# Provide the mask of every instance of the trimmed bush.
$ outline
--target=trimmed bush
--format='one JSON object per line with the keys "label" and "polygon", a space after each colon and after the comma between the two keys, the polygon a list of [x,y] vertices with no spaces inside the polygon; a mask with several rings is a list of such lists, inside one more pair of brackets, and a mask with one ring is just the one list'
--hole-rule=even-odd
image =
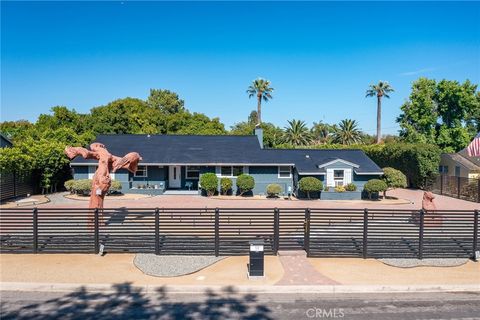
{"label": "trimmed bush", "polygon": [[70,191],[68,192],[73,193],[73,188],[76,180],[72,179],[68,180],[64,183],[64,185],[67,191]]}
{"label": "trimmed bush", "polygon": [[325,185],[323,189],[323,191],[328,192],[329,192],[330,188],[329,186]]}
{"label": "trimmed bush", "polygon": [[311,177],[304,177],[299,180],[299,188],[302,192],[306,193],[308,198],[310,199],[310,193],[313,192],[320,192],[323,188],[322,180],[321,182],[318,178]]}
{"label": "trimmed bush", "polygon": [[387,167],[383,168],[383,173],[382,179],[387,185],[388,189],[402,188],[406,188],[407,186],[407,179],[406,177],[401,171],[391,167]]}
{"label": "trimmed bush", "polygon": [[364,186],[364,190],[368,193],[370,200],[373,193],[377,193],[386,191],[388,187],[386,183],[382,180],[378,179],[370,179]]}
{"label": "trimmed bush", "polygon": [[75,181],[72,186],[72,189],[73,193],[83,195],[89,195],[92,185],[92,180],[90,179],[78,179],[80,180],[75,180]]}
{"label": "trimmed bush", "polygon": [[350,183],[345,186],[345,190],[348,191],[352,192],[357,190],[357,186],[354,183]]}
{"label": "trimmed bush", "polygon": [[236,183],[239,190],[241,196],[248,192],[249,192],[253,189],[255,185],[255,181],[253,177],[253,176],[246,174],[242,174],[237,177],[237,179]]}
{"label": "trimmed bush", "polygon": [[343,186],[338,186],[334,188],[335,192],[339,192],[342,193],[346,191],[346,188]]}
{"label": "trimmed bush", "polygon": [[110,189],[108,190],[111,192],[117,192],[121,190],[122,189],[122,185],[120,181],[116,180],[112,180]]}
{"label": "trimmed bush", "polygon": [[220,182],[221,192],[224,195],[229,194],[227,193],[231,190],[233,183],[231,179],[227,178],[223,177],[225,178],[221,178]]}
{"label": "trimmed bush", "polygon": [[205,173],[200,176],[200,181],[201,189],[205,191],[207,196],[213,196],[217,190],[218,186],[218,179],[215,173]]}
{"label": "trimmed bush", "polygon": [[269,184],[266,189],[266,194],[267,192],[268,197],[277,197],[282,191],[282,187],[278,184]]}

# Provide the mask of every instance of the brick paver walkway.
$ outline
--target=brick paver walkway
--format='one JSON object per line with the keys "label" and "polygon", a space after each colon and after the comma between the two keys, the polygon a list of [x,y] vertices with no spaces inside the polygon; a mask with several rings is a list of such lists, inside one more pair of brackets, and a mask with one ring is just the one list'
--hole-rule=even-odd
{"label": "brick paver walkway", "polygon": [[329,285],[340,284],[340,283],[325,276],[317,271],[310,263],[307,259],[305,252],[301,253],[295,252],[290,254],[288,253],[279,253],[280,260],[284,269],[284,275],[280,281],[275,284],[278,285]]}

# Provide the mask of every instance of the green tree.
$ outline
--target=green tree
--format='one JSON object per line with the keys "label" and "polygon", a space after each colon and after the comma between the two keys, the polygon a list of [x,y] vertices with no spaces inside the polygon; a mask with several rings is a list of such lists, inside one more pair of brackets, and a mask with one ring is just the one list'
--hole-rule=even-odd
{"label": "green tree", "polygon": [[438,84],[435,80],[420,78],[412,84],[412,91],[408,100],[401,106],[402,114],[396,119],[401,128],[400,135],[407,142],[435,143],[445,152],[455,152],[461,150],[467,145],[480,129],[480,95],[476,86],[467,80],[463,84],[456,81],[442,80]]}
{"label": "green tree", "polygon": [[323,188],[323,182],[318,179],[314,177],[304,177],[299,180],[299,188],[302,192],[306,193],[308,198],[310,199],[310,196],[312,192],[320,192]]}
{"label": "green tree", "polygon": [[272,99],[272,93],[275,89],[270,86],[270,81],[262,78],[256,78],[248,88],[246,92],[249,96],[249,98],[256,97],[257,99],[257,125],[260,125],[262,123],[261,118],[261,106],[262,100],[266,102],[270,99]]}
{"label": "green tree", "polygon": [[168,90],[160,89],[150,89],[150,94],[146,101],[149,107],[153,108],[158,110],[164,114],[171,114],[180,113],[185,111],[184,100],[180,99],[178,95],[174,92]]}
{"label": "green tree", "polygon": [[314,122],[312,127],[311,130],[310,130],[315,144],[325,144],[331,141],[331,135],[334,131],[335,132],[336,127],[337,126],[324,123],[321,121],[317,122]]}
{"label": "green tree", "polygon": [[294,119],[288,122],[289,125],[285,128],[284,138],[283,139],[285,143],[293,144],[291,145],[296,146],[305,146],[312,142],[312,136],[309,130],[304,121]]}
{"label": "green tree", "polygon": [[378,84],[374,84],[370,85],[366,92],[366,97],[370,97],[377,96],[377,129],[376,144],[380,143],[381,139],[381,117],[382,97],[390,98],[389,93],[393,92],[394,90],[387,81],[379,81]]}
{"label": "green tree", "polygon": [[333,135],[333,142],[338,143],[345,145],[350,145],[360,143],[362,139],[362,134],[358,127],[357,120],[345,119],[340,122]]}

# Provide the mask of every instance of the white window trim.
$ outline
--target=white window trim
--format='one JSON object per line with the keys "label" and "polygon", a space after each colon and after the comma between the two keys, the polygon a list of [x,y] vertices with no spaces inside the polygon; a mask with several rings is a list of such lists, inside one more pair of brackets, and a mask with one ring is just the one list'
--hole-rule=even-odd
{"label": "white window trim", "polygon": [[353,182],[353,175],[354,171],[350,169],[353,169],[351,168],[328,168],[325,170],[332,170],[332,181],[333,185],[329,185],[328,182],[328,176],[327,174],[327,179],[326,183],[328,187],[337,187],[335,186],[335,182],[334,171],[336,170],[340,170],[344,171],[343,184],[344,187],[346,185],[345,180],[346,175],[345,174],[345,170],[350,170],[351,174],[351,178],[350,180],[352,184]]}
{"label": "white window trim", "polygon": [[344,186],[346,185],[345,180],[346,175],[345,173],[346,169],[340,168],[333,168],[333,179],[334,187],[337,187],[336,182],[341,180],[340,179],[340,178],[335,179],[335,171],[342,171],[343,173],[343,177],[341,178],[342,186]]}
{"label": "white window trim", "polygon": [[[292,177],[292,170],[291,166],[278,166],[277,171],[277,175],[279,179],[291,179]],[[289,175],[288,177],[284,177],[280,176],[280,167],[288,167],[289,169]]]}
{"label": "white window trim", "polygon": [[144,178],[148,177],[148,166],[144,165],[140,166],[137,167],[144,167],[145,167],[144,174],[145,175],[137,175],[138,168],[137,169],[137,171],[134,172],[134,177]]}
{"label": "white window trim", "polygon": [[[199,180],[200,173],[200,169],[198,170],[190,170],[188,169],[192,166],[186,166],[185,179],[194,180]],[[198,172],[199,174],[199,176],[197,177],[189,177],[188,174],[190,172]]]}
{"label": "white window trim", "polygon": [[[223,166],[218,166],[217,177],[226,178],[237,178],[238,176],[233,175],[233,167],[241,167],[242,169],[242,174],[246,174],[245,170],[245,166],[235,166],[225,165]],[[221,170],[222,167],[230,167],[231,169],[231,175],[222,175]]]}

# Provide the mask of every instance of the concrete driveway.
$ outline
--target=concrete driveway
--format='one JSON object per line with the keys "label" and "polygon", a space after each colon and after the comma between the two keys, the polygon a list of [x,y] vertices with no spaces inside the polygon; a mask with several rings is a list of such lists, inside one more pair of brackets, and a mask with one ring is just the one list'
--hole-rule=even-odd
{"label": "concrete driveway", "polygon": [[[421,208],[421,202],[423,194],[423,190],[405,189],[399,189],[391,191],[386,194],[406,201],[385,201],[349,200],[340,201],[314,200],[250,199],[247,198],[241,199],[233,197],[227,200],[221,199],[209,198],[196,195],[164,195],[147,198],[132,200],[122,200],[106,197],[105,204],[105,208],[153,208],[157,207],[162,208],[173,208],[177,207],[184,208],[213,208],[217,207],[222,208],[272,208],[276,207],[283,208],[336,208],[361,209],[365,208],[374,209],[403,209],[408,210]],[[472,210],[480,208],[480,204],[476,203],[444,196],[437,195],[435,200],[438,210]],[[62,196],[66,193],[59,193],[48,196],[52,202],[37,206],[42,207],[53,207],[60,208],[64,207],[85,208],[88,206],[88,201],[67,199]]]}

